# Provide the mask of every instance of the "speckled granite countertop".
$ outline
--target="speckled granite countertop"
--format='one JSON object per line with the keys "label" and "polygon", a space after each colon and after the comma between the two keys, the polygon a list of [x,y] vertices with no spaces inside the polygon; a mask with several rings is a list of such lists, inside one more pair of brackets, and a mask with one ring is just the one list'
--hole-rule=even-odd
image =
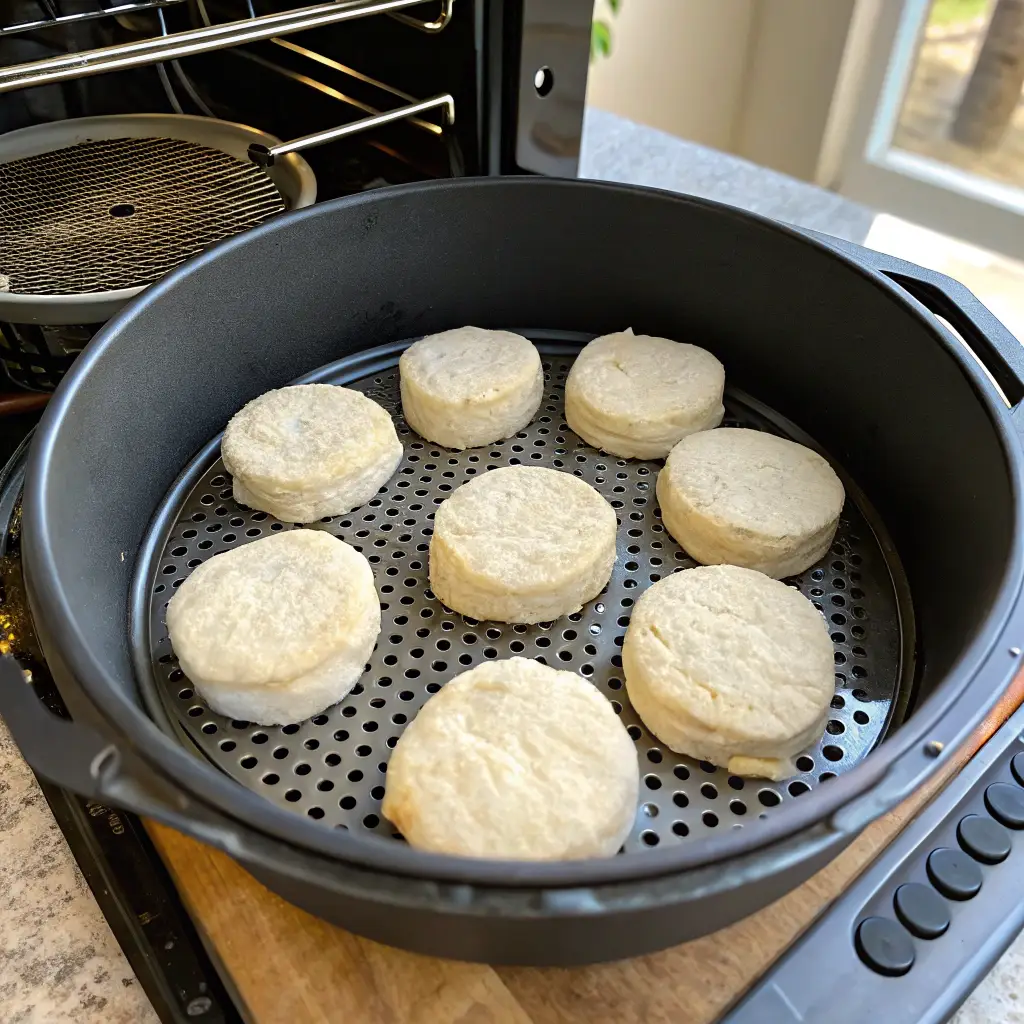
{"label": "speckled granite countertop", "polygon": [[134,976],[74,860],[35,779],[4,727],[0,722],[0,1020],[5,1024],[89,1024],[101,1021],[110,1024],[155,1024],[157,1017]]}
{"label": "speckled granite countertop", "polygon": [[[32,775],[6,731],[0,723],[0,1023],[5,1024],[92,1024],[150,1024],[157,1019],[99,910]],[[869,210],[834,195],[743,161],[632,123],[597,109],[588,111],[579,176],[640,184],[713,198],[787,222],[862,243],[874,217]],[[1024,939],[1018,939],[955,1017],[954,1024],[1024,1024]]]}
{"label": "speckled granite countertop", "polygon": [[741,159],[629,121],[593,107],[587,111],[579,172],[580,177],[635,184],[691,194],[727,203],[773,219],[831,234],[858,243],[863,243],[874,218],[873,212],[840,196]]}

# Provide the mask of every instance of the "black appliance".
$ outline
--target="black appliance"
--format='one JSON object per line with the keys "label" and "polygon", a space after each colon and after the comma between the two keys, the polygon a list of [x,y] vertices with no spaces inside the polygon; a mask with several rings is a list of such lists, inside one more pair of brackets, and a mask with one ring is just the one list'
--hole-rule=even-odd
{"label": "black appliance", "polygon": [[[67,713],[39,647],[26,605],[21,567],[20,497],[29,442],[41,407],[86,343],[129,296],[54,294],[14,305],[3,270],[4,227],[10,228],[13,205],[3,165],[11,158],[8,132],[69,131],[73,120],[157,117],[217,121],[287,140],[342,127],[359,131],[302,151],[320,201],[392,184],[469,174],[530,173],[575,175],[582,125],[592,10],[590,0],[449,0],[315,3],[296,0],[10,0],[0,8],[0,363],[6,377],[0,396],[0,461],[10,460],[0,480],[0,557],[3,606],[13,638],[2,649],[14,653],[51,711]],[[138,818],[39,780],[87,880],[161,1019],[168,1021],[238,1019]],[[155,62],[137,53],[138,63],[92,73],[117,50],[154,42],[176,46],[186,32],[197,52]],[[455,119],[448,125],[439,108],[394,123],[367,126],[365,122],[437,95],[450,95]]]}
{"label": "black appliance", "polygon": [[[391,944],[495,962],[574,963],[639,953],[717,929],[784,893],[838,853],[867,823],[921,785],[992,709],[1018,670],[1024,633],[1020,499],[1024,462],[1018,424],[1024,360],[1014,338],[959,285],[899,261],[804,235],[716,204],[629,188],[528,178],[416,184],[313,208],[263,226],[170,274],[108,328],[76,366],[48,411],[28,469],[22,544],[32,615],[46,659],[76,720],[71,725],[48,714],[8,660],[0,707],[32,764],[103,802],[149,814],[227,850],[268,886],[319,915]],[[412,708],[445,679],[412,667],[417,655],[400,645],[342,705],[295,728],[260,729],[214,716],[183,682],[160,629],[163,602],[191,563],[266,526],[232,503],[216,460],[216,431],[240,403],[294,375],[360,385],[387,403],[397,356],[410,338],[465,321],[528,330],[545,353],[550,382],[541,460],[570,457],[584,475],[602,459],[571,434],[559,418],[558,380],[580,343],[624,321],[652,334],[704,337],[726,362],[733,419],[819,442],[853,482],[843,528],[827,561],[796,580],[837,626],[837,704],[827,737],[785,787],[736,779],[745,808],[765,808],[739,829],[695,831],[648,826],[619,858],[560,864],[482,862],[422,854],[395,842],[352,793],[359,814],[330,829],[310,783],[292,782],[297,799],[268,800],[258,772],[240,783],[254,749],[282,749],[316,731],[320,752],[340,748],[383,707]],[[601,604],[633,591],[655,557],[688,563],[659,533],[657,512],[641,487],[642,465],[623,464],[638,477],[619,502],[623,528],[636,532],[637,565],[626,564],[580,622],[608,625],[592,663],[594,683],[624,705],[613,649],[623,627]],[[915,990],[943,991],[914,967],[916,933],[863,893],[845,951],[855,971],[906,976]],[[631,718],[649,799],[732,784],[722,770],[666,754]],[[987,872],[989,889],[1013,885],[1006,853],[964,840],[962,854],[928,858],[936,892],[952,901],[970,898],[955,879]],[[1002,846],[1024,825],[1024,790],[1007,733],[995,776],[981,774],[982,802]],[[542,625],[493,637],[494,650],[524,642],[575,658],[576,640]],[[409,579],[381,590],[396,627],[422,600],[425,575],[409,563]],[[407,505],[408,538],[381,533],[386,550],[407,552],[441,481],[427,477],[423,502]],[[404,722],[392,718],[351,754],[382,763]],[[365,544],[378,528],[336,516],[322,527]],[[434,608],[424,639],[472,626]],[[409,465],[447,457],[410,436]],[[880,721],[883,741],[859,745],[856,730]],[[966,346],[928,310],[950,321],[993,377],[991,381]],[[590,283],[612,263],[619,269],[598,292]],[[844,1018],[823,982],[809,988]],[[971,558],[943,558],[954,536]],[[488,654],[461,635],[469,663]],[[489,459],[522,459],[514,444]],[[946,955],[970,956],[961,943],[945,944]],[[386,517],[398,490],[379,499]]]}
{"label": "black appliance", "polygon": [[[68,429],[68,407],[85,381],[103,387],[111,383],[97,369],[100,353],[117,351],[121,369],[134,332],[148,316],[151,327],[168,313],[167,325],[208,325],[213,308],[220,316],[244,295],[254,299],[223,338],[225,360],[245,358],[246,345],[291,352],[295,369],[311,370],[338,354],[339,326],[328,340],[323,333],[324,313],[337,310],[344,294],[333,286],[343,281],[349,316],[362,316],[359,342],[346,343],[348,363],[331,371],[359,381],[359,371],[384,377],[402,339],[463,319],[529,329],[546,350],[553,373],[591,333],[621,325],[624,314],[642,328],[671,334],[686,327],[704,328],[741,369],[735,378],[752,396],[733,394],[732,417],[803,437],[786,417],[798,421],[865,488],[866,500],[854,502],[873,537],[870,556],[855,547],[864,536],[847,524],[848,544],[836,557],[880,558],[893,583],[896,613],[885,618],[881,632],[897,633],[899,652],[885,663],[893,681],[887,696],[857,682],[856,621],[842,643],[850,646],[849,719],[857,725],[860,711],[880,733],[859,746],[853,734],[816,750],[802,776],[781,792],[752,786],[747,801],[766,816],[762,837],[703,835],[701,843],[680,844],[682,830],[651,840],[638,831],[636,848],[613,864],[592,866],[586,871],[520,872],[521,866],[479,865],[468,868],[410,860],[405,850],[384,854],[372,835],[327,843],[334,853],[358,859],[366,849],[391,892],[418,904],[406,907],[396,933],[388,932],[366,891],[336,868],[331,883],[342,888],[324,909],[322,877],[316,877],[303,846],[322,846],[316,820],[291,819],[286,827],[298,839],[284,844],[272,832],[282,810],[266,800],[255,804],[248,789],[230,785],[230,780],[199,760],[186,766],[178,740],[185,738],[169,711],[186,698],[149,686],[148,703],[116,682],[84,671],[77,657],[67,656],[82,638],[54,608],[55,582],[48,560],[54,548],[32,538],[47,516],[60,516],[60,510],[30,496],[28,519],[36,523],[23,538],[18,498],[25,461],[24,448],[9,467],[5,487],[5,605],[15,617],[15,655],[36,685],[29,690],[7,660],[0,689],[4,714],[30,759],[48,774],[93,796],[86,808],[63,790],[46,791],[78,855],[99,865],[90,875],[98,890],[112,888],[114,900],[100,898],[146,987],[166,1019],[187,1019],[215,1012],[231,1018],[222,993],[204,980],[201,950],[190,961],[155,969],[149,951],[155,937],[129,921],[141,896],[166,884],[143,838],[131,844],[131,867],[125,869],[125,843],[99,852],[88,830],[102,815],[92,816],[87,808],[131,807],[169,819],[189,831],[200,830],[209,842],[228,837],[233,851],[258,876],[299,903],[316,901],[317,909],[363,931],[414,946],[442,913],[450,927],[448,952],[504,959],[581,960],[638,951],[717,927],[784,891],[841,848],[865,823],[919,785],[997,699],[1020,658],[1019,552],[1020,443],[1016,436],[1023,364],[1011,338],[963,289],[937,275],[857,249],[839,246],[844,260],[828,253],[839,244],[824,239],[825,249],[777,227],[710,204],[653,197],[634,190],[588,188],[569,194],[540,182],[485,187],[423,189],[413,183],[465,173],[574,172],[572,133],[551,130],[574,122],[578,146],[589,21],[589,4],[455,2],[453,6],[362,4],[317,5],[362,10],[367,16],[333,28],[323,25],[303,33],[298,42],[318,38],[318,47],[339,46],[317,59],[264,39],[244,43],[253,51],[246,57],[227,49],[181,57],[182,73],[171,63],[162,75],[147,66],[77,81],[67,68],[66,84],[23,91],[23,107],[0,106],[0,115],[25,110],[9,127],[60,117],[173,109],[170,95],[202,104],[219,117],[240,119],[287,140],[323,130],[323,122],[300,121],[310,113],[283,110],[282,89],[264,85],[260,109],[283,117],[275,122],[243,117],[230,106],[217,106],[216,89],[235,79],[223,66],[228,57],[333,100],[332,94],[273,68],[285,54],[335,70],[334,64],[357,70],[356,82],[390,69],[396,75],[390,95],[408,101],[443,88],[451,93],[456,109],[455,125],[470,135],[446,135],[443,158],[431,163],[423,153],[436,140],[423,137],[406,149],[394,145],[394,135],[411,133],[410,125],[389,124],[305,153],[317,175],[321,197],[350,195],[387,183],[407,186],[386,198],[312,211],[290,223],[258,228],[241,246],[228,246],[158,286],[107,333],[47,421],[45,452],[36,454],[35,479],[41,484],[52,471],[53,439],[60,430],[62,460],[76,450],[82,458],[76,473],[97,455],[138,444],[130,407],[138,402],[177,424],[183,402],[192,411],[190,378],[210,355],[197,340],[192,363],[166,348],[161,402],[141,391],[107,423],[108,446]],[[808,947],[796,947],[777,985],[774,974],[753,997],[751,1020],[797,1020],[795,1007],[807,1002],[811,1019],[826,1004],[834,1016],[838,1004],[828,978],[848,987],[853,981],[866,1000],[885,1000],[893,991],[873,984],[903,977],[901,993],[910,991],[947,1011],[1008,940],[1010,918],[996,931],[1000,942],[969,950],[925,939],[892,906],[893,895],[876,882],[869,892],[857,884],[844,896],[839,925],[823,923],[839,971],[806,986],[807,971],[800,958]],[[93,573],[92,581],[124,606],[136,549],[150,512],[162,507],[166,526],[175,527],[184,489],[162,498],[196,449],[214,434],[221,409],[242,396],[290,379],[278,361],[261,361],[260,378],[224,379],[223,366],[200,379],[212,403],[190,422],[191,435],[155,440],[158,457],[133,484],[134,494],[116,486],[106,496],[83,484],[77,513],[94,517],[96,550],[62,554],[86,559],[95,571],[102,553],[131,552],[127,568]],[[944,809],[902,840],[897,861],[885,863],[887,882],[897,874],[934,881],[932,868],[911,862],[940,831],[943,844],[959,842],[959,825],[950,825],[952,810],[970,803],[973,818],[985,814],[1008,835],[1024,826],[1012,787],[1024,788],[1023,770],[1012,757],[1019,745],[1019,716],[996,738],[1001,746],[977,765],[975,782],[984,789],[953,792]],[[444,39],[465,8],[473,19],[472,132],[465,127],[455,80],[399,79],[405,69],[434,65],[413,56],[404,66],[387,46],[372,42],[374,32],[407,31],[417,47]],[[0,63],[9,64],[4,47],[16,36],[38,48],[42,31],[87,32],[86,43],[137,43],[145,36],[138,22],[97,17],[101,10],[46,2],[47,19],[67,19],[60,30],[46,27],[0,34]],[[991,896],[1013,888],[1007,877],[1020,851],[1002,855],[989,829],[989,843],[976,858],[988,904],[972,895],[950,897],[954,936],[962,918],[975,936],[1008,904]],[[160,35],[202,30],[205,18],[221,23],[221,7],[171,2],[131,4],[132,14],[156,19]],[[557,92],[566,76],[550,51],[531,49],[532,25],[538,38],[557,39],[574,54],[578,89],[575,97]],[[851,599],[858,580],[843,574],[862,572],[852,560],[834,575],[800,582],[819,597]],[[948,331],[937,327],[926,309],[945,317],[980,357],[1015,408],[1012,414],[1000,409],[998,393]],[[592,284],[608,265],[621,267],[620,254],[634,251],[638,231],[650,242],[648,258],[632,261],[610,289],[598,295]],[[122,731],[126,716],[165,725],[152,750],[138,751]],[[924,977],[924,965],[946,955],[970,966],[945,988]],[[110,89],[99,107],[65,96],[72,89],[78,98],[123,76],[151,77],[138,91]],[[952,521],[973,538],[971,560],[952,560],[940,556]],[[249,258],[282,239],[296,258],[271,275],[268,262],[256,268]],[[87,646],[111,641],[124,622],[91,620]],[[40,718],[39,695],[53,711],[70,704],[75,725]],[[23,540],[28,548],[35,620],[29,610],[21,562]],[[676,780],[707,769],[677,760],[667,766]],[[123,683],[128,647],[115,639],[107,650],[118,662]],[[939,497],[946,470],[955,461],[965,475]],[[429,880],[436,871],[438,878],[474,876],[475,885],[443,886]],[[254,18],[279,16],[285,5],[258,4],[250,11]],[[238,829],[233,812],[244,803],[257,827]],[[367,33],[359,52],[343,50],[350,29]],[[792,292],[793,281],[816,281],[814,300]],[[12,443],[28,424],[8,419],[1,429]],[[756,346],[767,338],[787,359],[774,361]],[[65,371],[76,351],[70,346],[45,386]],[[260,330],[241,339],[237,329],[259,314]],[[135,105],[137,96],[165,96],[166,106]],[[550,97],[562,100],[558,119],[544,115]],[[359,55],[380,63],[372,73],[354,65]],[[121,481],[134,456],[129,449],[117,463]],[[849,1002],[848,1020],[859,1020],[865,1004]],[[329,251],[327,264],[311,262],[303,253]],[[304,336],[291,328],[305,315],[312,317]],[[76,624],[92,611],[87,602],[72,612]],[[419,27],[386,17],[418,14]],[[212,480],[214,468],[198,462],[193,468]],[[235,103],[248,103],[261,89],[255,86]],[[471,239],[464,252],[443,243]],[[553,32],[551,12],[558,8],[561,30]],[[59,695],[49,684],[51,670],[62,685]],[[134,869],[142,886],[123,885]],[[687,252],[682,262],[677,238],[687,238]],[[412,281],[403,273],[414,263],[419,274]],[[834,720],[848,730],[842,707]],[[698,900],[706,917],[691,917]],[[876,749],[871,748],[884,729],[887,739]],[[902,562],[886,545],[891,536]],[[943,961],[944,976],[954,977],[950,964]],[[145,374],[157,373],[151,360],[147,360]],[[701,886],[700,879],[718,879],[716,885]],[[574,921],[573,907],[588,911]],[[599,878],[604,869],[621,879]],[[310,74],[282,64],[304,79]],[[391,347],[364,351],[377,342]],[[766,837],[778,842],[764,850]],[[406,230],[416,224],[415,241]],[[917,625],[906,617],[914,609]]]}
{"label": "black appliance", "polygon": [[[0,134],[0,169],[0,361],[15,386],[49,392],[97,328],[139,290],[200,249],[283,209],[306,205],[313,190],[321,201],[385,185],[465,175],[527,173],[575,175],[582,127],[592,6],[584,0],[348,0],[303,5],[272,0],[16,0],[0,12]],[[234,182],[222,181],[209,211],[201,211],[214,152],[250,162],[250,178],[271,178],[283,192],[284,206],[259,208],[257,199]],[[166,136],[207,145],[169,148],[139,137],[112,153],[95,141],[129,136]],[[187,219],[188,229],[168,233],[168,223]],[[150,118],[140,128],[139,115],[163,115],[164,128]],[[106,271],[110,280],[89,285]]]}

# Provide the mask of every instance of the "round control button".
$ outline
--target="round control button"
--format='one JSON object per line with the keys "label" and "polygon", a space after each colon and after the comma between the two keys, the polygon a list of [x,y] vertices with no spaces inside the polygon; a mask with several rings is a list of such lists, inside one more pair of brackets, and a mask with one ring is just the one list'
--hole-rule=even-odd
{"label": "round control button", "polygon": [[905,930],[893,920],[879,917],[868,917],[861,921],[856,931],[855,944],[859,956],[868,967],[881,974],[894,977],[906,974],[913,966],[915,955],[913,942]]}
{"label": "round control button", "polygon": [[894,897],[894,908],[899,919],[908,930],[920,938],[931,939],[938,938],[949,928],[950,916],[947,903],[931,887],[918,883],[909,883],[900,886],[896,891]]}
{"label": "round control button", "polygon": [[1008,783],[994,783],[985,790],[985,801],[987,808],[994,818],[1009,828],[1019,830],[1024,828],[1024,789]]}
{"label": "round control button", "polygon": [[998,864],[1009,855],[1012,845],[1011,836],[1003,826],[989,818],[976,815],[969,815],[961,820],[957,828],[957,838],[962,849],[975,859],[986,864]]}
{"label": "round control button", "polygon": [[1011,770],[1017,783],[1024,787],[1024,752],[1015,755],[1011,762]]}
{"label": "round control button", "polygon": [[953,900],[968,900],[977,894],[982,885],[982,873],[976,862],[967,854],[961,851],[948,848],[939,848],[930,853],[927,860],[928,877],[941,894]]}

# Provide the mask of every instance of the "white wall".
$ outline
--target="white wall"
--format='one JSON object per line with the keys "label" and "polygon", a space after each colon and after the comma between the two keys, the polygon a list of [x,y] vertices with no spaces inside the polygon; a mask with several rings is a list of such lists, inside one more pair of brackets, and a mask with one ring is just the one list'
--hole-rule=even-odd
{"label": "white wall", "polygon": [[592,104],[691,140],[728,151],[809,181],[814,177],[855,0],[622,0],[619,17],[609,17],[604,0],[597,0],[595,11],[612,25],[612,55],[596,59],[591,67],[588,100]]}
{"label": "white wall", "polygon": [[747,38],[755,0],[623,0],[618,17],[608,17],[603,0],[598,0],[596,14],[607,18],[612,28],[612,55],[608,58],[598,57],[591,65],[587,100],[591,104],[676,135],[722,149],[730,148],[743,80]]}
{"label": "white wall", "polygon": [[856,0],[756,0],[747,51],[747,70],[732,139],[732,151],[755,162],[809,180],[814,178]]}

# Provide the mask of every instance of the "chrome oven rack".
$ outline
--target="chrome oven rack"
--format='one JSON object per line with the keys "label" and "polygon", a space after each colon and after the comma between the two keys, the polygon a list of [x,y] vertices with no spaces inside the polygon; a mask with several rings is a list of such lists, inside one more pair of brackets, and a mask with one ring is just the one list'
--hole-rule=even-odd
{"label": "chrome oven rack", "polygon": [[149,10],[172,6],[187,0],[138,0],[104,6],[100,0],[90,9],[69,14],[62,13],[53,0],[37,0],[41,17],[7,25],[0,24],[0,38],[11,35],[56,27],[61,27],[101,18],[123,16]]}
{"label": "chrome oven rack", "polygon": [[237,20],[213,22],[203,0],[193,0],[204,24],[184,31],[168,32],[162,10],[187,0],[134,0],[122,3],[93,0],[95,6],[69,14],[62,13],[58,0],[37,0],[41,17],[34,21],[0,26],[0,38],[24,32],[58,28],[83,21],[154,11],[158,19],[159,35],[100,48],[61,55],[0,68],[0,94],[110,72],[153,65],[164,75],[162,65],[168,61],[177,69],[178,59],[267,40],[332,70],[360,80],[404,101],[404,105],[385,111],[356,100],[309,77],[302,76],[240,49],[235,52],[363,111],[367,117],[284,143],[274,148],[254,147],[249,156],[264,167],[285,153],[306,149],[402,119],[432,134],[441,134],[444,127],[417,116],[432,109],[440,109],[444,124],[454,123],[454,98],[447,93],[420,100],[283,38],[291,33],[382,14],[429,35],[440,33],[453,17],[454,0],[440,0],[437,16],[428,20],[407,14],[405,8],[424,7],[424,0],[337,0],[256,16],[251,0],[243,0],[248,14]]}

